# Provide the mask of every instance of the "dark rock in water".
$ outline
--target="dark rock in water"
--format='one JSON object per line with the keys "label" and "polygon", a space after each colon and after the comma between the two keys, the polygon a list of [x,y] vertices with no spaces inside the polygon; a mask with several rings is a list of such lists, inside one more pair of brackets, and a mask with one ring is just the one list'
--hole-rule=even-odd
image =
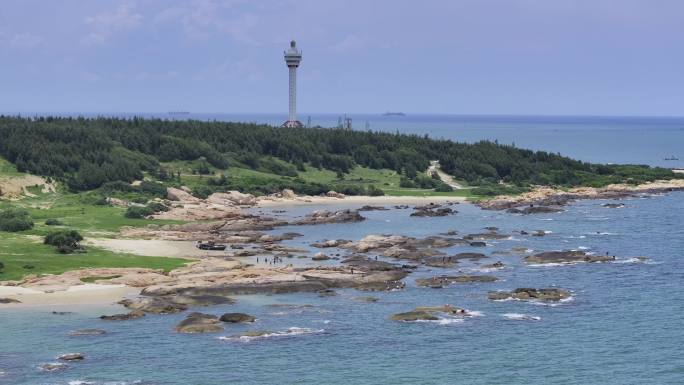
{"label": "dark rock in water", "polygon": [[375,297],[367,296],[365,297],[356,297],[355,300],[363,302],[372,303],[378,302],[379,300],[379,298]]}
{"label": "dark rock in water", "polygon": [[532,235],[533,236],[542,237],[546,235],[547,234],[546,231],[542,230],[535,230],[534,234],[533,232]]}
{"label": "dark rock in water", "polygon": [[495,276],[480,275],[463,275],[459,276],[440,276],[429,278],[422,278],[416,279],[416,284],[419,286],[435,288],[441,288],[448,285],[456,283],[477,283],[475,282],[484,283],[494,282],[498,280]]}
{"label": "dark rock in water", "polygon": [[438,320],[438,317],[428,312],[424,311],[412,311],[408,312],[400,313],[394,315],[389,318],[394,321],[413,322],[420,320],[425,321],[431,321]]}
{"label": "dark rock in water", "polygon": [[357,222],[365,220],[366,218],[360,215],[358,210],[352,210],[346,209],[332,212],[325,210],[318,210],[309,214],[303,218],[292,223],[294,225],[312,225],[319,224],[340,223]]}
{"label": "dark rock in water", "polygon": [[22,302],[16,299],[10,298],[0,298],[0,304],[7,304],[16,303],[20,303]]}
{"label": "dark rock in water", "polygon": [[358,211],[381,211],[390,210],[385,207],[381,206],[379,206],[365,205],[358,209]]}
{"label": "dark rock in water", "polygon": [[45,371],[52,372],[59,371],[67,368],[68,367],[66,364],[60,363],[46,363],[39,366],[40,369]]}
{"label": "dark rock in water", "polygon": [[474,261],[486,258],[488,257],[484,254],[480,253],[465,252],[463,253],[459,253],[450,257],[451,258],[455,260],[464,259],[472,260]]}
{"label": "dark rock in water", "polygon": [[140,297],[133,299],[127,299],[117,302],[129,309],[142,311],[146,313],[161,314],[170,314],[180,312],[186,310],[188,306],[187,305],[175,302],[168,297]]}
{"label": "dark rock in water", "polygon": [[410,207],[407,205],[395,205],[394,208],[397,209],[407,209]]}
{"label": "dark rock in water", "polygon": [[51,313],[54,315],[67,315],[74,314],[74,312],[66,311],[52,311]]}
{"label": "dark rock in water", "polygon": [[494,226],[489,226],[484,228],[486,230],[492,231],[494,232],[499,230],[499,228]]}
{"label": "dark rock in water", "polygon": [[623,203],[608,203],[601,205],[606,208],[621,208],[625,207],[625,204]]}
{"label": "dark rock in water", "polygon": [[375,260],[360,255],[356,255],[345,259],[340,262],[346,265],[366,272],[371,271],[387,271],[394,270],[402,268],[402,267],[388,262]]}
{"label": "dark rock in water", "polygon": [[337,295],[336,291],[335,291],[331,289],[327,289],[319,291],[318,292],[319,297],[328,297],[335,296]]}
{"label": "dark rock in water", "polygon": [[497,262],[490,264],[482,266],[483,268],[490,269],[499,269],[505,267],[504,263],[500,261],[497,261]]}
{"label": "dark rock in water", "polygon": [[85,359],[85,355],[82,353],[67,353],[69,354],[64,354],[57,357],[58,360],[67,361],[80,361],[84,359]]}
{"label": "dark rock in water", "polygon": [[78,329],[80,330],[75,330],[68,333],[68,335],[73,336],[90,336],[103,335],[107,333],[107,331],[106,330],[98,329]]}
{"label": "dark rock in water", "polygon": [[518,288],[509,292],[490,292],[487,297],[492,300],[499,300],[514,299],[528,301],[540,301],[557,302],[571,297],[571,293],[565,290],[556,288],[545,288],[541,289],[529,288]]}
{"label": "dark rock in water", "polygon": [[440,235],[453,236],[458,235],[458,231],[456,230],[449,230],[445,232],[440,234]]}
{"label": "dark rock in water", "polygon": [[473,241],[472,243],[471,241],[469,245],[472,247],[485,247],[487,246],[486,242],[480,241]]}
{"label": "dark rock in water", "polygon": [[219,319],[217,316],[195,312],[190,314],[174,328],[178,333],[203,333],[220,332],[224,330],[223,326],[221,326]]}
{"label": "dark rock in water", "polygon": [[511,213],[527,215],[531,214],[550,213],[555,213],[565,211],[562,209],[557,207],[543,206],[531,206],[520,209],[518,208],[511,208],[506,211],[509,213]]}
{"label": "dark rock in water", "polygon": [[509,238],[509,236],[504,234],[501,234],[493,232],[488,232],[490,233],[483,233],[469,234],[463,237],[465,240],[472,241],[498,240],[503,239]]}
{"label": "dark rock in water", "polygon": [[190,306],[210,306],[230,304],[234,304],[236,301],[231,298],[223,296],[211,295],[179,295],[169,297],[169,301],[170,300],[175,303]]}
{"label": "dark rock in water", "polygon": [[413,210],[415,211],[409,215],[415,217],[440,217],[458,213],[450,207],[426,208],[425,206],[419,208],[418,206]]}
{"label": "dark rock in water", "polygon": [[615,257],[611,256],[595,255],[590,255],[582,251],[554,251],[550,252],[544,252],[525,257],[524,260],[526,263],[533,264],[564,263],[580,263],[584,262],[588,263],[601,262],[606,262],[615,260]]}
{"label": "dark rock in water", "polygon": [[109,315],[103,315],[99,317],[100,319],[104,320],[113,321],[128,320],[137,319],[145,316],[145,313],[143,311],[135,310],[128,313]]}
{"label": "dark rock in water", "polygon": [[250,323],[255,321],[256,319],[255,317],[244,313],[224,313],[219,319],[220,321],[228,323]]}

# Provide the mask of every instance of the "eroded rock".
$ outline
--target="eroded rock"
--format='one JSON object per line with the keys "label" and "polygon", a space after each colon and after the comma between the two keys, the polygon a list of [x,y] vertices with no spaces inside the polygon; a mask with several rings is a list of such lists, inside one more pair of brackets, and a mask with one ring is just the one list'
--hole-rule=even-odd
{"label": "eroded rock", "polygon": [[527,301],[557,302],[571,297],[571,293],[569,291],[557,288],[544,288],[540,289],[532,288],[518,288],[508,292],[504,291],[490,292],[487,297],[492,300],[502,300],[513,299]]}
{"label": "eroded rock", "polygon": [[179,333],[211,333],[223,331],[225,329],[221,325],[218,317],[213,315],[196,312],[190,314],[174,328]]}

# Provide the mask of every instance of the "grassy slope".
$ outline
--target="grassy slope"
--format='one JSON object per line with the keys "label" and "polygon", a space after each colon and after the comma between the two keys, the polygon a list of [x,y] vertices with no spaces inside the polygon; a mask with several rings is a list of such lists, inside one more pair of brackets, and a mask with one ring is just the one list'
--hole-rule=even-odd
{"label": "grassy slope", "polygon": [[[125,209],[111,206],[97,206],[83,203],[80,195],[64,193],[54,193],[41,195],[12,202],[0,200],[0,209],[16,206],[28,209],[35,223],[35,227],[31,230],[18,233],[0,232],[0,260],[5,266],[0,273],[0,281],[20,279],[29,274],[57,274],[70,270],[89,267],[137,267],[169,270],[184,265],[188,260],[178,258],[150,257],[111,252],[100,248],[88,247],[88,252],[84,254],[63,255],[56,253],[53,247],[42,244],[42,236],[51,230],[62,228],[76,229],[84,236],[113,237],[122,226],[144,226],[150,224],[162,224],[179,223],[171,221],[127,219],[123,215]],[[22,175],[10,164],[0,157],[0,177]],[[65,226],[48,226],[43,223],[49,218],[59,219]]]}

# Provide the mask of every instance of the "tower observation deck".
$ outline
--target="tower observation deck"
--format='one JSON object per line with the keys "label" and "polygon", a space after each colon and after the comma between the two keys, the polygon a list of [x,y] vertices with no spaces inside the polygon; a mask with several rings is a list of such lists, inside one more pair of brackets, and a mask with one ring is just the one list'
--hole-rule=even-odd
{"label": "tower observation deck", "polygon": [[296,117],[296,71],[302,59],[302,52],[296,48],[296,43],[293,39],[290,44],[290,48],[284,52],[284,58],[289,71],[289,109],[288,120],[283,125],[283,127],[302,127],[303,125]]}

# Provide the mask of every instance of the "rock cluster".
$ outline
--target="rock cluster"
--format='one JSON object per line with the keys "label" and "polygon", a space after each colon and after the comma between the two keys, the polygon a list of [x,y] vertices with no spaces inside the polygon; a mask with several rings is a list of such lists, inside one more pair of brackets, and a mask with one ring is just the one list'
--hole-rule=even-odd
{"label": "rock cluster", "polygon": [[607,262],[615,260],[614,256],[592,255],[588,254],[582,251],[553,251],[549,252],[544,252],[524,257],[524,261],[529,264],[569,263],[580,263],[585,262],[589,263],[600,262]]}
{"label": "rock cluster", "polygon": [[495,292],[490,292],[487,297],[492,300],[500,300],[513,299],[527,301],[534,301],[555,302],[570,298],[571,294],[569,291],[557,288],[543,288],[539,289],[533,288],[518,288],[508,292],[503,291]]}

